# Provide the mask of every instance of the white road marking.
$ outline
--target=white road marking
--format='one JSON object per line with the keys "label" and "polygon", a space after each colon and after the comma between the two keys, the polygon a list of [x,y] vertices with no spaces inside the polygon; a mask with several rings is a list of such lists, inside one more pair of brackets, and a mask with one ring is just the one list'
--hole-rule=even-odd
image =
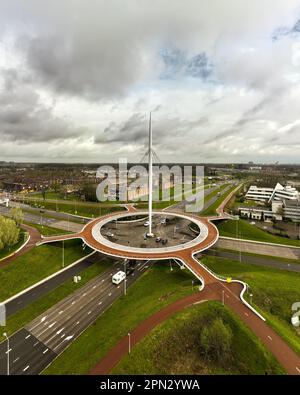
{"label": "white road marking", "polygon": [[58,312],[60,313],[58,314],[61,314],[65,311],[62,310]]}
{"label": "white road marking", "polygon": [[70,304],[73,305],[77,302],[75,301],[74,301]]}
{"label": "white road marking", "polygon": [[97,304],[100,305],[102,304],[102,301],[101,301]]}
{"label": "white road marking", "polygon": [[85,297],[87,293],[85,292],[83,295],[83,297]]}
{"label": "white road marking", "polygon": [[77,321],[75,325],[78,325],[80,322],[81,321]]}
{"label": "white road marking", "polygon": [[58,331],[55,333],[59,334],[63,331],[64,327],[62,328]]}
{"label": "white road marking", "polygon": [[13,362],[13,363],[17,362],[20,358],[21,357],[17,357]]}
{"label": "white road marking", "polygon": [[11,351],[13,350],[11,348],[5,352],[7,354]]}
{"label": "white road marking", "polygon": [[30,366],[31,365],[27,365],[23,370],[23,372],[27,371]]}
{"label": "white road marking", "polygon": [[90,315],[92,311],[89,311],[87,315]]}
{"label": "white road marking", "polygon": [[33,347],[34,347],[39,344],[39,341],[35,342],[37,343],[34,343]]}
{"label": "white road marking", "polygon": [[43,353],[44,354],[46,354],[47,353],[49,349],[48,348],[44,350]]}
{"label": "white road marking", "polygon": [[272,337],[268,335],[269,340],[272,340]]}
{"label": "white road marking", "polygon": [[31,337],[30,333],[29,335],[28,335],[24,338],[27,339]]}
{"label": "white road marking", "polygon": [[63,338],[65,337],[65,334],[64,334],[60,337]]}
{"label": "white road marking", "polygon": [[94,285],[93,288],[94,289],[98,286],[96,285]]}
{"label": "white road marking", "polygon": [[48,328],[52,328],[56,323],[56,321],[54,322],[48,326]]}

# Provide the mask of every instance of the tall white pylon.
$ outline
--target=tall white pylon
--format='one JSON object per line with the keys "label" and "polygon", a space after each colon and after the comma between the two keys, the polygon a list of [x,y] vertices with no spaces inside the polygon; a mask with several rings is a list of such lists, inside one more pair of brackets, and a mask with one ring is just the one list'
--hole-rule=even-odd
{"label": "tall white pylon", "polygon": [[149,231],[147,235],[148,237],[152,237],[154,236],[152,232],[152,192],[153,184],[152,163],[153,159],[152,144],[152,126],[151,113],[150,111],[149,126],[149,138],[148,157],[149,161],[148,178],[148,196],[149,196],[148,200],[148,204],[149,224]]}

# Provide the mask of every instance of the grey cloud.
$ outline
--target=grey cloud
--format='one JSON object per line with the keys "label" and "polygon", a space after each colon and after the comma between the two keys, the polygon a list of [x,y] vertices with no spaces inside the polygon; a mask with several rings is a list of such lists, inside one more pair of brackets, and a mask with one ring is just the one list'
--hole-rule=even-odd
{"label": "grey cloud", "polygon": [[26,83],[27,78],[16,70],[11,69],[2,74],[7,77],[4,81],[4,87],[10,90],[4,89],[0,92],[0,136],[4,139],[10,141],[19,141],[28,143],[45,142],[70,138],[75,138],[80,136],[81,131],[70,126],[68,122],[55,116],[51,108],[43,104],[38,94],[33,90],[31,86]]}

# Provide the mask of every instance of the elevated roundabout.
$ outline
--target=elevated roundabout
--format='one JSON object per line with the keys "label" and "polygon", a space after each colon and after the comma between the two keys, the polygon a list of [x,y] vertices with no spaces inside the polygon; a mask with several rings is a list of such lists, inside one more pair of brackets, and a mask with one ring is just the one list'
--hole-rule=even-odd
{"label": "elevated roundabout", "polygon": [[[200,217],[196,215],[166,210],[152,212],[156,215],[171,216],[194,224],[198,229],[194,237],[185,242],[166,246],[159,245],[154,248],[144,248],[119,243],[108,238],[102,230],[110,223],[127,222],[129,218],[139,215],[144,222],[147,212],[135,210],[131,205],[127,212],[114,213],[92,220],[83,228],[81,232],[59,236],[43,237],[36,245],[78,238],[91,248],[104,254],[116,257],[140,260],[162,260],[173,259],[181,263],[183,268],[187,268],[201,282],[199,298],[203,300],[218,300],[232,309],[239,317],[260,339],[279,361],[289,374],[299,374],[299,357],[287,344],[266,322],[265,318],[252,306],[248,303],[244,296],[247,290],[247,284],[241,281],[222,277],[215,274],[200,261],[198,254],[214,245],[217,241],[219,236],[218,230],[213,221],[228,218],[227,214],[220,212],[214,217]],[[140,221],[131,221],[138,223]]]}

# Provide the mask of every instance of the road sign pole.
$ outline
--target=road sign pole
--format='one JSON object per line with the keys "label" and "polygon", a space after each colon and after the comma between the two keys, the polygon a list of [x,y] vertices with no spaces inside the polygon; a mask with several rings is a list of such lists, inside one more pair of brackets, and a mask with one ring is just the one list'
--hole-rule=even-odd
{"label": "road sign pole", "polygon": [[3,336],[6,338],[7,342],[7,375],[10,375],[10,347],[9,337],[8,337],[7,333],[3,333]]}

